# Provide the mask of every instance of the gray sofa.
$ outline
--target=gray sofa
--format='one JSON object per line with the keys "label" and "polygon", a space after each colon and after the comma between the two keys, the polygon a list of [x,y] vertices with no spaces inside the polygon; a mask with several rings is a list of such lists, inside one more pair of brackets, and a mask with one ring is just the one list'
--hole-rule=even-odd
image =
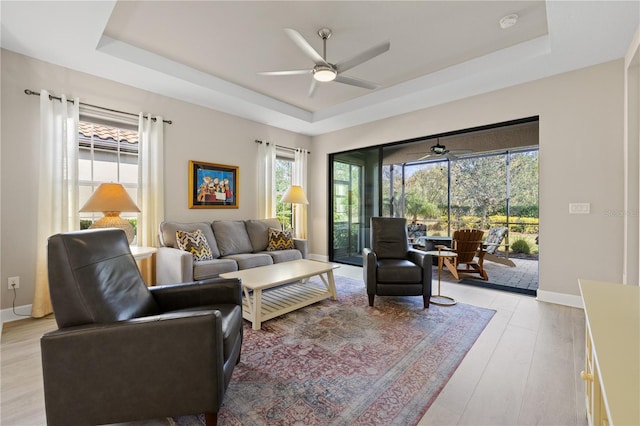
{"label": "gray sofa", "polygon": [[[268,228],[282,229],[280,222],[276,218],[257,220],[224,220],[208,222],[185,223],[169,221],[162,222],[159,227],[159,247],[156,256],[156,284],[160,285],[196,281],[216,277],[220,274],[250,268],[306,258],[308,253],[307,240],[293,239],[295,249],[267,251],[269,241]],[[204,234],[212,253],[213,260],[195,261],[191,253],[178,248],[177,237],[177,230],[193,232],[199,229]]]}

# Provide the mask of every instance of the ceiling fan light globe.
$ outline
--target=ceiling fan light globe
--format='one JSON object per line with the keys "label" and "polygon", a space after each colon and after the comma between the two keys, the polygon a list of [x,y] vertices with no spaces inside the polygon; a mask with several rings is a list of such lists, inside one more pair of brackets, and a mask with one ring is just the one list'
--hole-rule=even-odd
{"label": "ceiling fan light globe", "polygon": [[440,155],[444,154],[448,152],[448,150],[443,146],[436,145],[431,147],[431,151],[433,154]]}
{"label": "ceiling fan light globe", "polygon": [[322,82],[327,82],[332,81],[336,78],[337,74],[337,73],[334,69],[322,67],[323,68],[318,68],[314,69],[314,71],[313,76],[315,80]]}

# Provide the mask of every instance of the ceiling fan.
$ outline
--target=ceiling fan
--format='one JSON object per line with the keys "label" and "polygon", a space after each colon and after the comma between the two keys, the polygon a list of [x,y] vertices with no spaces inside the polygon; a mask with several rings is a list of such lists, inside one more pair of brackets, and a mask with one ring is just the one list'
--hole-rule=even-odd
{"label": "ceiling fan", "polygon": [[438,157],[445,157],[451,160],[457,159],[456,154],[458,155],[465,154],[473,152],[472,150],[450,150],[446,148],[446,146],[440,144],[438,138],[436,145],[430,146],[430,153],[418,159],[417,161],[424,160],[429,158]]}
{"label": "ceiling fan", "polygon": [[312,78],[308,96],[312,97],[316,91],[318,82],[328,82],[333,81],[372,90],[381,86],[379,84],[356,78],[346,76],[342,73],[363,63],[389,50],[390,46],[389,41],[380,44],[366,50],[348,59],[334,64],[327,61],[326,56],[326,44],[327,40],[332,34],[331,30],[327,28],[322,28],[317,32],[323,41],[323,55],[321,56],[306,40],[300,33],[295,30],[288,28],[283,29],[289,37],[316,65],[310,69],[259,72],[258,75],[282,76],[311,74]]}

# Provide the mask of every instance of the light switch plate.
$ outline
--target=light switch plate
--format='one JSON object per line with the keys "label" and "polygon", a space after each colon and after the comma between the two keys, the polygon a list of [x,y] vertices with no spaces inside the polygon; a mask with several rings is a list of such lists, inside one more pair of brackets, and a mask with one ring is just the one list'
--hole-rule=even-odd
{"label": "light switch plate", "polygon": [[590,212],[590,203],[569,203],[569,213],[572,214],[589,214]]}

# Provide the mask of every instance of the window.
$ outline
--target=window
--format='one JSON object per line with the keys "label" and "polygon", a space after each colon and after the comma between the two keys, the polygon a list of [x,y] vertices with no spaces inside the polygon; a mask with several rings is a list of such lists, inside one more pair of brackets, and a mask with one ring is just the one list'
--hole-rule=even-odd
{"label": "window", "polygon": [[[450,236],[456,229],[471,228],[485,229],[506,226],[516,235],[519,233],[538,234],[538,150],[534,148],[525,148],[500,152],[467,156],[452,160],[426,161],[400,165],[384,166],[383,180],[385,187],[394,188],[395,192],[404,194],[404,212],[400,211],[394,216],[429,225],[429,234],[435,236]],[[524,235],[523,238],[534,239],[529,235]],[[404,176],[404,182],[396,176]],[[394,176],[393,185],[389,176]],[[395,174],[391,174],[390,170],[396,170]],[[385,209],[385,213],[389,215],[389,209]]]}
{"label": "window", "polygon": [[284,193],[292,184],[293,158],[278,154],[275,161],[276,187],[276,216],[284,227],[285,228],[292,228],[292,217],[293,215],[292,204],[288,203],[282,203],[281,200]]}
{"label": "window", "polygon": [[[117,182],[123,185],[133,200],[137,201],[138,177],[138,132],[136,126],[123,124],[106,124],[96,120],[85,120],[84,116],[79,123],[79,162],[78,166],[79,186],[79,206],[83,206],[97,187],[102,183]],[[93,222],[101,217],[101,213],[80,213],[80,229],[87,229]],[[135,229],[137,220],[137,213],[131,212],[122,212],[121,217],[128,220]]]}

